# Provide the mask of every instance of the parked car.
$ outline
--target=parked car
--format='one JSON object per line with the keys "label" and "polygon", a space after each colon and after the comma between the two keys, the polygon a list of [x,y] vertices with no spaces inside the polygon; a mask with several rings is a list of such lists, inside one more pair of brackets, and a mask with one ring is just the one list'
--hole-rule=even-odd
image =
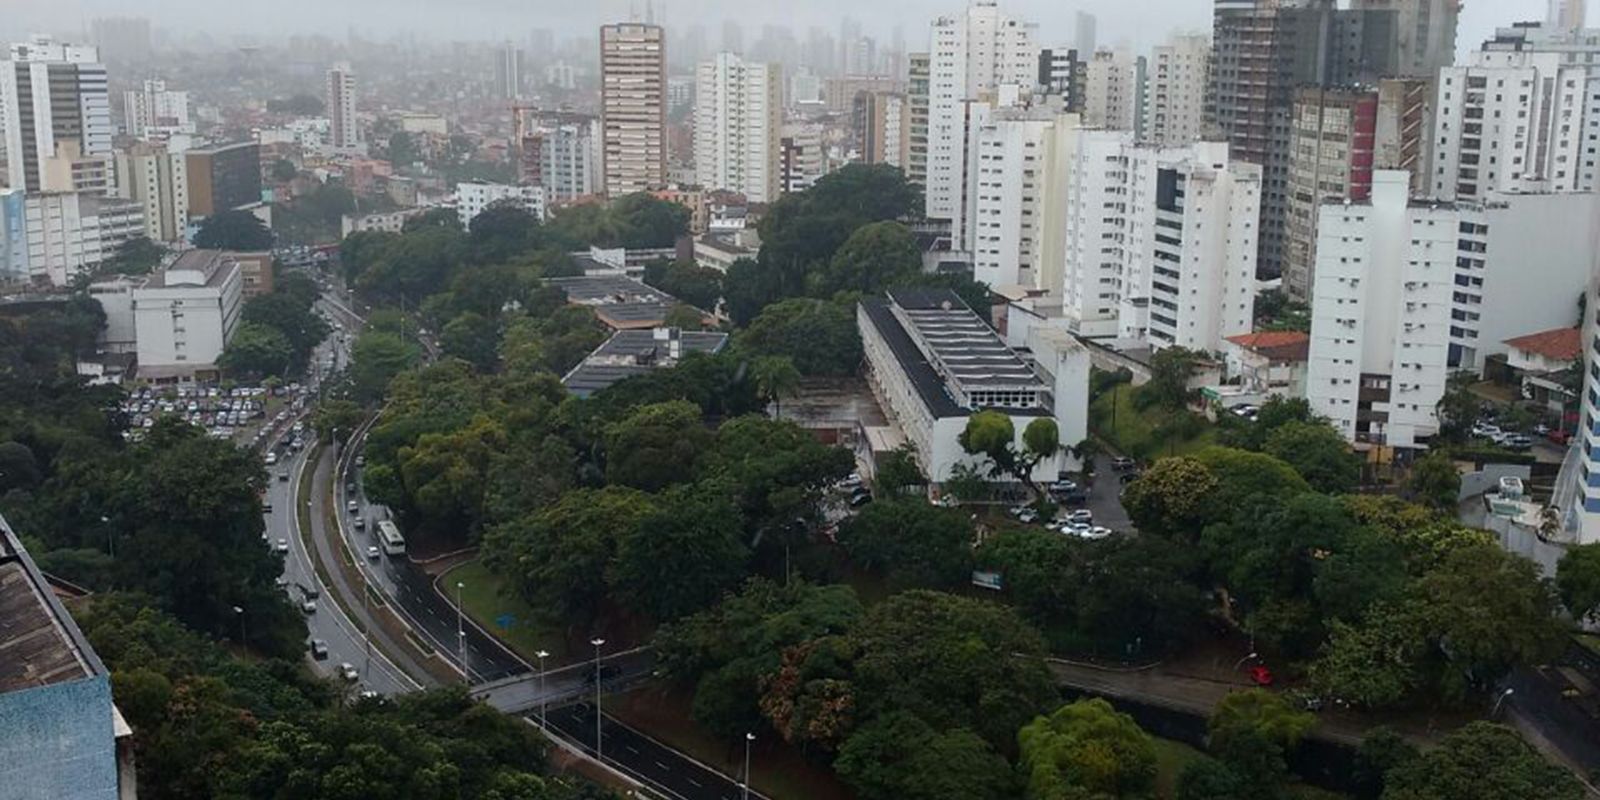
{"label": "parked car", "polygon": [[1062,494],[1074,491],[1078,489],[1077,483],[1071,480],[1065,479],[1060,479],[1049,485],[1048,489],[1051,494]]}
{"label": "parked car", "polygon": [[1249,675],[1252,681],[1258,686],[1264,687],[1272,685],[1275,679],[1273,674],[1269,668],[1263,665],[1255,665],[1250,668]]}
{"label": "parked car", "polygon": [[365,517],[359,516],[354,521],[354,527],[359,530],[364,530],[366,527],[366,521]]}
{"label": "parked car", "polygon": [[357,680],[360,675],[354,666],[348,662],[341,662],[338,669],[341,677],[348,682],[353,682]]}
{"label": "parked car", "polygon": [[1499,443],[1502,447],[1513,450],[1526,450],[1531,448],[1534,440],[1528,435],[1518,433],[1504,434]]}
{"label": "parked car", "polygon": [[302,601],[300,608],[304,614],[314,614],[317,609],[317,604],[315,600],[307,599]]}
{"label": "parked car", "polygon": [[322,660],[328,657],[328,650],[327,643],[321,639],[312,639],[310,643],[310,653],[314,659]]}
{"label": "parked car", "polygon": [[1026,510],[1018,516],[1018,520],[1026,524],[1031,524],[1037,521],[1039,517],[1037,513],[1030,509],[1031,510]]}
{"label": "parked car", "polygon": [[1494,439],[1502,434],[1501,429],[1496,425],[1480,420],[1474,424],[1471,430],[1471,435],[1475,437]]}
{"label": "parked car", "polygon": [[1548,433],[1546,438],[1551,442],[1558,445],[1565,446],[1569,441],[1571,437],[1571,433],[1566,430],[1553,430]]}
{"label": "parked car", "polygon": [[1136,463],[1133,458],[1123,457],[1117,457],[1112,460],[1112,465],[1114,470],[1120,472],[1126,472],[1136,468]]}
{"label": "parked car", "polygon": [[1087,509],[1077,509],[1070,512],[1066,517],[1067,521],[1089,524],[1093,523],[1093,513]]}

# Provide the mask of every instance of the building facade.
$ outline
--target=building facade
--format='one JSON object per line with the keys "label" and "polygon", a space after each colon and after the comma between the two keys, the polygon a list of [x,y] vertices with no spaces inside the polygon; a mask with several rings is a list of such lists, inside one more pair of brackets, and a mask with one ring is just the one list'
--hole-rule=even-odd
{"label": "building facade", "polygon": [[147,277],[131,294],[139,376],[156,380],[201,377],[216,373],[216,363],[236,329],[244,294],[243,268],[238,260],[218,250],[186,250],[168,267]]}
{"label": "building facade", "polygon": [[0,61],[0,151],[4,153],[8,186],[29,191],[74,191],[84,187],[50,181],[46,162],[68,151],[79,158],[106,161],[111,155],[113,134],[106,72],[95,47],[60,43],[46,36],[36,36],[25,43],[11,44],[7,61]]}
{"label": "building facade", "polygon": [[931,61],[928,53],[912,53],[907,56],[908,71],[907,98],[909,121],[907,160],[904,169],[908,182],[925,188],[927,175]]}
{"label": "building facade", "polygon": [[871,164],[887,164],[905,169],[910,149],[910,114],[907,95],[895,92],[862,92],[856,96],[852,112],[853,144],[861,162]]}
{"label": "building facade", "polygon": [[1205,103],[1211,53],[1210,37],[1203,34],[1175,34],[1152,51],[1147,68],[1143,103],[1138,112],[1137,141],[1163,147],[1186,146],[1201,139],[1205,117]]}
{"label": "building facade", "polygon": [[[1403,171],[1376,171],[1369,202],[1324,205],[1319,218],[1307,395],[1315,412],[1327,417],[1350,441],[1403,448],[1426,447],[1439,428],[1435,410],[1451,371],[1480,371],[1487,356],[1505,352],[1505,339],[1570,322],[1572,301],[1585,290],[1594,266],[1593,243],[1600,238],[1600,196],[1592,194],[1505,195],[1482,203],[1409,201],[1410,176]],[[1529,252],[1543,254],[1530,262]]]}
{"label": "building facade", "polygon": [[1115,130],[1134,130],[1136,124],[1139,89],[1135,61],[1126,49],[1103,49],[1094,53],[1085,65],[1083,119],[1085,126]]}
{"label": "building facade", "polygon": [[342,153],[359,151],[363,140],[356,114],[357,92],[357,80],[348,63],[340,63],[327,71],[325,80],[326,108],[330,123],[328,144],[335,153]]}
{"label": "building facade", "polygon": [[455,197],[455,206],[462,229],[469,229],[473,219],[496,203],[509,202],[527,211],[537,219],[544,220],[546,210],[546,198],[543,190],[540,186],[500,184],[478,181],[464,181],[458,184]]}
{"label": "building facade", "polygon": [[124,131],[130,136],[140,139],[163,141],[175,134],[192,135],[197,130],[190,114],[188,92],[168,90],[164,80],[144,80],[139,89],[124,91],[123,96]]}
{"label": "building facade", "polygon": [[92,269],[114,254],[123,243],[145,233],[142,210],[137,203],[86,192],[50,192],[25,195],[23,202],[26,229],[28,280],[59,287],[69,285],[79,274]]}
{"label": "building facade", "polygon": [[602,26],[600,33],[602,156],[603,185],[606,194],[613,197],[659,188],[666,184],[666,66],[665,36],[662,28],[652,24],[624,23]]}
{"label": "building facade", "polygon": [[188,183],[188,207],[191,217],[201,218],[262,203],[260,147],[256,142],[246,141],[187,150],[185,154]]}
{"label": "building facade", "polygon": [[743,193],[749,201],[761,203],[775,201],[780,192],[779,140],[782,128],[782,69],[780,64],[749,62],[732,53],[720,53],[712,60],[698,65],[694,126],[694,153],[696,178],[706,190],[729,190]]}
{"label": "building facade", "polygon": [[188,159],[184,153],[170,153],[164,145],[141,142],[116,152],[117,196],[136,202],[142,207],[145,227],[144,236],[154,242],[176,242],[183,238],[190,216],[189,202]]}

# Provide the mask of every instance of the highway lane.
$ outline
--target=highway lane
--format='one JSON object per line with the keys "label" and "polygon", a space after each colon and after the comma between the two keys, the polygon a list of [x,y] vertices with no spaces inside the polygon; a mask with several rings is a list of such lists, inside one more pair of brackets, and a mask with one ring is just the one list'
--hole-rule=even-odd
{"label": "highway lane", "polygon": [[[594,667],[592,661],[582,661],[568,666],[549,670],[542,678],[536,673],[518,675],[475,686],[471,695],[506,713],[534,712],[543,705],[562,704],[592,696]],[[623,691],[653,676],[654,651],[644,648],[637,649],[605,655],[603,690],[608,693]]]}
{"label": "highway lane", "polygon": [[[644,783],[672,800],[742,800],[743,791],[739,780],[711,769],[629,727],[609,716],[605,716],[602,724],[601,739],[603,760],[620,771]],[[592,755],[594,751],[596,729],[593,705],[585,703],[548,710],[547,725]],[[748,797],[766,800],[763,796],[752,790]]]}

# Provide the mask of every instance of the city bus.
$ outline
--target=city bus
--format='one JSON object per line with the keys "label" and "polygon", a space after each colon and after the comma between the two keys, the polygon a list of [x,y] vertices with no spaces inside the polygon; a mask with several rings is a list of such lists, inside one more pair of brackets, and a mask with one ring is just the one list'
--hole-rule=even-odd
{"label": "city bus", "polygon": [[383,551],[390,556],[405,555],[405,542],[397,526],[390,520],[383,520],[378,523],[378,534]]}

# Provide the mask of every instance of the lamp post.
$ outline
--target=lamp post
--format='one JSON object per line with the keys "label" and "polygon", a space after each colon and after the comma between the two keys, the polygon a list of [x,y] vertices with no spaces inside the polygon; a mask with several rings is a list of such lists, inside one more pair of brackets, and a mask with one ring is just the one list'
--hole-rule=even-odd
{"label": "lamp post", "polygon": [[594,678],[595,682],[596,750],[596,760],[603,764],[602,751],[602,722],[603,718],[601,704],[601,648],[605,643],[605,639],[597,637],[590,640],[595,649],[595,663]]}
{"label": "lamp post", "polygon": [[1258,658],[1258,654],[1252,650],[1237,662],[1231,670],[1236,672],[1245,662]]}
{"label": "lamp post", "polygon": [[470,685],[471,681],[465,644],[464,627],[464,618],[462,602],[462,593],[465,583],[459,580],[456,584],[457,592],[457,598],[458,624],[457,628],[459,657],[465,682]]}
{"label": "lamp post", "polygon": [[1496,717],[1502,704],[1506,698],[1514,694],[1514,689],[1508,687],[1500,693],[1492,710],[1490,716],[1492,720]]}
{"label": "lamp post", "polygon": [[755,738],[753,733],[747,732],[745,736],[745,757],[742,788],[742,800],[748,800],[750,791],[750,764],[751,746]]}
{"label": "lamp post", "polygon": [[540,724],[543,728],[546,724],[546,712],[547,698],[545,692],[545,679],[546,673],[545,664],[545,660],[549,653],[542,649],[534,653],[539,663]]}
{"label": "lamp post", "polygon": [[232,607],[239,621],[240,635],[240,645],[247,648],[247,641],[245,628],[244,609],[238,605]]}

